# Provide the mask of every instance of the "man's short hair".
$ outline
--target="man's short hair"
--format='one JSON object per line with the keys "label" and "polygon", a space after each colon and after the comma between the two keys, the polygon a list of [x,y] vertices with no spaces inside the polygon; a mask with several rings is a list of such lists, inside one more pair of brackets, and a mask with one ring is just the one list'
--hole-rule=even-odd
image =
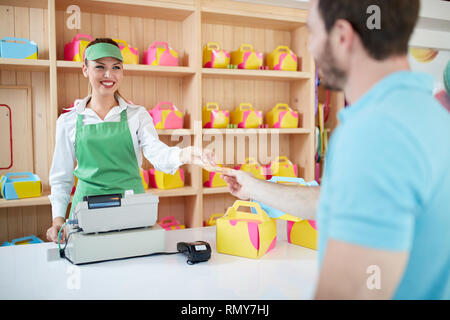
{"label": "man's short hair", "polygon": [[[324,21],[327,32],[331,31],[337,20],[343,19],[348,21],[359,35],[365,48],[371,57],[377,60],[383,60],[392,56],[406,55],[408,51],[408,44],[418,18],[420,7],[420,0],[319,0],[319,11]],[[373,12],[368,13],[368,7],[375,5],[380,9],[380,28],[369,28],[367,23]]]}

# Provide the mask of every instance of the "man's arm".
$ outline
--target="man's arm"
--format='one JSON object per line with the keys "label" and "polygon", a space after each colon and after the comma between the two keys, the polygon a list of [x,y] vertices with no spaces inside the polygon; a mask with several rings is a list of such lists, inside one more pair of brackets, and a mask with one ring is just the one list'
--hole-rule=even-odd
{"label": "man's arm", "polygon": [[316,212],[320,191],[320,187],[312,187],[288,186],[269,182],[254,178],[251,174],[242,171],[233,170],[222,176],[227,183],[230,191],[235,196],[244,200],[252,199],[292,215],[305,219],[316,219]]}
{"label": "man's arm", "polygon": [[327,246],[314,299],[391,299],[393,296],[405,269],[409,256],[407,252],[403,251],[393,251],[381,250],[370,248],[330,239]]}

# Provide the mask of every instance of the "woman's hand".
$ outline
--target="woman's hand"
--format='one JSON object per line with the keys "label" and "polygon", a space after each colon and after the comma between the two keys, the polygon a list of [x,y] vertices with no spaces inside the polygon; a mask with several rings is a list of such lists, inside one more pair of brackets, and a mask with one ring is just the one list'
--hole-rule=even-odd
{"label": "woman's hand", "polygon": [[[60,217],[58,217],[53,220],[52,227],[50,227],[47,231],[46,235],[48,240],[53,242],[58,243],[58,233],[64,223],[64,218]],[[65,241],[65,231],[64,228],[61,232],[61,236],[60,243],[64,243]]]}
{"label": "woman's hand", "polygon": [[197,165],[203,167],[214,167],[218,164],[215,159],[215,155],[213,151],[209,149],[203,149],[191,146],[183,148],[180,155],[181,161],[184,164],[192,164]]}

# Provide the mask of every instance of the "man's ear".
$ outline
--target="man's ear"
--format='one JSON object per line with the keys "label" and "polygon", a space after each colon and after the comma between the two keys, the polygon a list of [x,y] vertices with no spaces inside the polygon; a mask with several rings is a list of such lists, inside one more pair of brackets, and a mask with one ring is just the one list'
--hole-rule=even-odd
{"label": "man's ear", "polygon": [[335,23],[330,33],[331,37],[331,41],[333,42],[334,48],[342,52],[342,49],[345,53],[349,52],[352,48],[354,44],[356,33],[351,24],[346,20],[342,19],[338,19]]}
{"label": "man's ear", "polygon": [[83,62],[82,67],[82,71],[85,78],[88,78],[88,68],[86,64],[84,63],[86,62]]}

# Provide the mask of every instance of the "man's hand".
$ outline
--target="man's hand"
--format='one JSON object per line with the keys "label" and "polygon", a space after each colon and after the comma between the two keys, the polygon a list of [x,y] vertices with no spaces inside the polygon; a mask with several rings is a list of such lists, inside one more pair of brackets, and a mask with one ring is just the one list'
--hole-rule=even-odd
{"label": "man's hand", "polygon": [[250,173],[238,170],[230,170],[225,174],[220,176],[227,182],[230,193],[236,197],[242,200],[250,200],[250,185],[254,179],[256,180]]}
{"label": "man's hand", "polygon": [[217,165],[214,152],[212,150],[205,148],[203,149],[191,146],[181,149],[180,159],[183,164],[192,164],[203,167],[213,167]]}

